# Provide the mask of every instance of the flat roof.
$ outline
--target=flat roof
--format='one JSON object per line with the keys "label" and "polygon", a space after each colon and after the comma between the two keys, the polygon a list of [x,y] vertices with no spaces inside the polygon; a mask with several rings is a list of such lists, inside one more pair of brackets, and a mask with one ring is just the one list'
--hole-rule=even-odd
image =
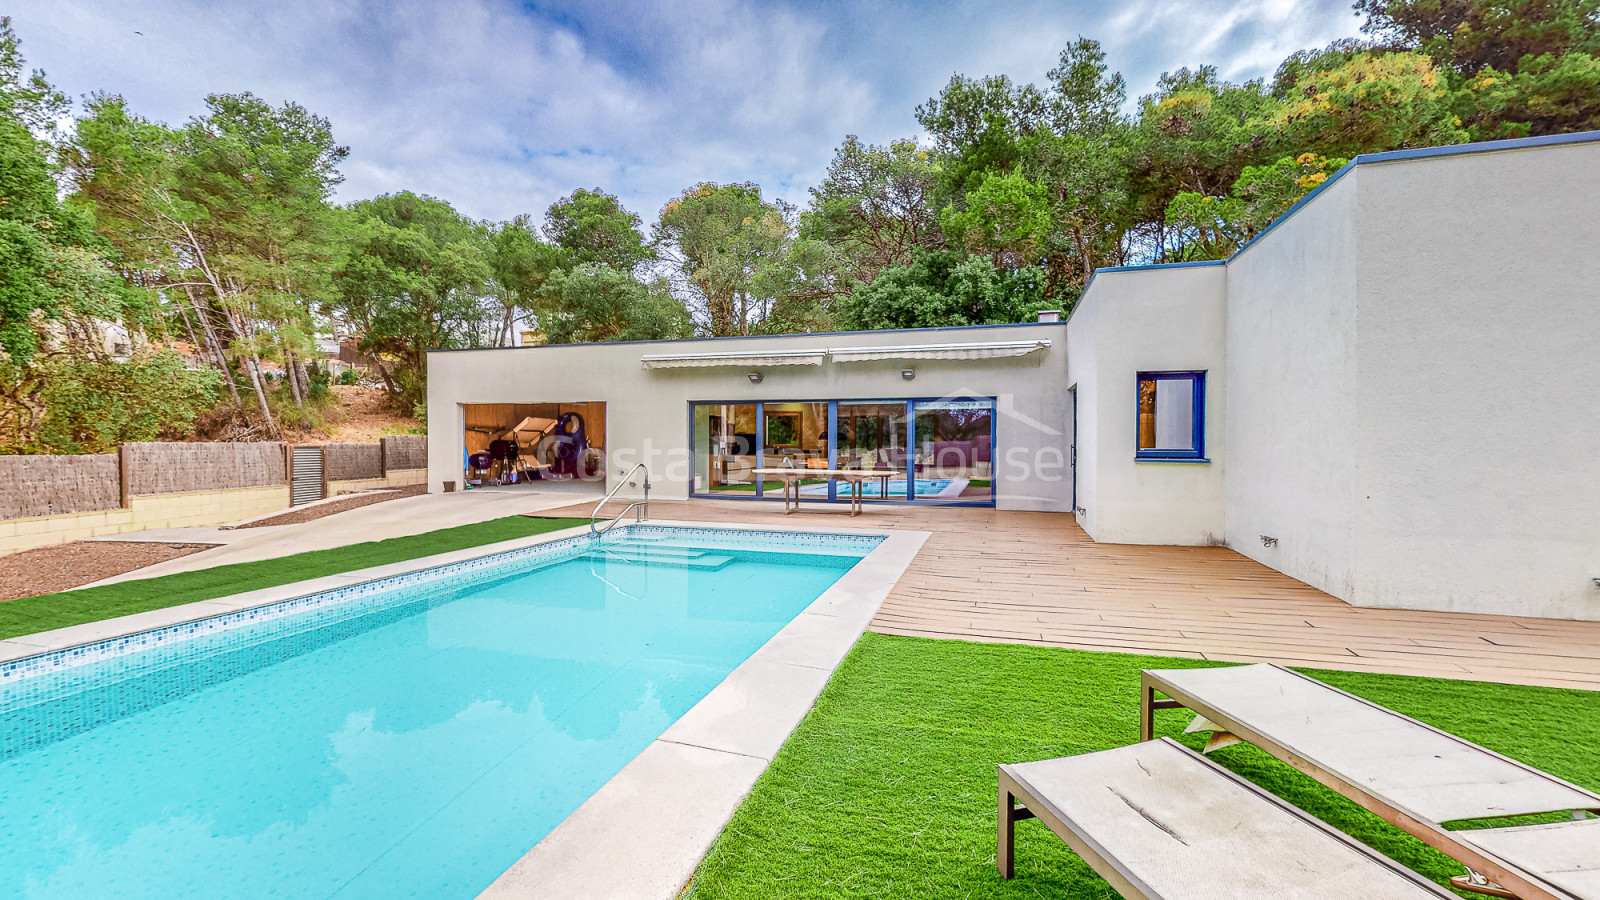
{"label": "flat roof", "polygon": [[798,332],[778,334],[746,335],[627,341],[576,342],[561,344],[541,344],[510,347],[472,347],[431,349],[427,353],[475,352],[490,350],[529,350],[582,347],[610,347],[634,345],[660,345],[711,342],[744,341],[798,338],[814,338],[861,335],[908,334],[924,334],[932,332],[969,331],[1039,327],[1065,327],[1065,318],[1059,321],[986,324],[978,325],[825,332]]}

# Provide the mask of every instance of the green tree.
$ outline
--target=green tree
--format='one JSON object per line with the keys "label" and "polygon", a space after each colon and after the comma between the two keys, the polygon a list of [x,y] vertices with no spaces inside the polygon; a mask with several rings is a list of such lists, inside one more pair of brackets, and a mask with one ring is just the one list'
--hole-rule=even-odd
{"label": "green tree", "polygon": [[1269,165],[1246,168],[1234,185],[1229,196],[1215,197],[1194,192],[1182,192],[1170,202],[1165,216],[1177,247],[1170,256],[1174,261],[1193,261],[1225,258],[1267,227],[1308,193],[1323,183],[1347,163],[1348,159],[1305,153],[1293,158],[1285,157]]}
{"label": "green tree", "polygon": [[94,231],[92,210],[79,202],[60,200],[49,148],[31,129],[44,129],[64,106],[64,98],[37,72],[25,78],[19,44],[8,19],[0,19],[0,428],[6,452],[38,450],[62,379],[76,379],[81,373],[72,367],[104,360],[102,325],[140,317],[149,305],[145,293],[126,285],[111,267],[112,248]]}
{"label": "green tree", "polygon": [[829,243],[843,253],[851,278],[871,282],[885,267],[910,264],[915,249],[933,249],[944,245],[936,213],[929,205],[939,177],[932,153],[911,140],[896,140],[886,147],[863,144],[851,134],[837,150],[820,185],[811,189],[811,208],[802,216],[801,236]]}
{"label": "green tree", "polygon": [[21,43],[14,31],[10,16],[0,16],[0,110],[34,134],[46,134],[54,130],[56,123],[71,108],[67,96],[50,84],[41,70],[25,71],[25,61],[21,52]]}
{"label": "green tree", "polygon": [[1178,193],[1187,191],[1210,196],[1225,195],[1245,167],[1267,161],[1273,153],[1270,130],[1266,124],[1277,111],[1280,103],[1268,94],[1260,81],[1235,84],[1222,81],[1212,65],[1162,74],[1155,93],[1143,99],[1132,141],[1129,188],[1136,199],[1133,212],[1136,221],[1147,223],[1144,252],[1155,261],[1166,261],[1170,247],[1164,217],[1166,207]]}
{"label": "green tree", "polygon": [[220,375],[211,369],[188,370],[179,355],[171,351],[141,348],[125,362],[84,355],[66,356],[52,361],[48,379],[42,394],[47,412],[43,418],[38,439],[41,449],[59,453],[100,453],[113,451],[119,444],[132,441],[152,441],[165,436],[176,437],[191,433],[196,416],[215,405],[220,393]]}
{"label": "green tree", "polygon": [[1357,0],[1355,10],[1366,17],[1362,29],[1387,49],[1418,51],[1432,58],[1444,73],[1455,96],[1457,112],[1475,139],[1554,134],[1600,128],[1600,0]]}
{"label": "green tree", "polygon": [[1048,113],[1046,95],[1033,85],[1016,85],[1005,75],[972,79],[956,74],[938,95],[915,107],[917,122],[930,134],[938,164],[938,207],[957,202],[965,193],[976,190],[990,173],[1013,171],[1023,154],[1019,142],[1045,119]]}
{"label": "green tree", "polygon": [[510,346],[513,342],[513,333],[522,316],[535,311],[539,292],[548,279],[564,265],[573,265],[570,255],[561,248],[541,240],[527,215],[522,215],[492,228],[487,247],[487,261],[492,277],[493,291],[501,306],[501,315],[494,341],[495,346]]}
{"label": "green tree", "polygon": [[1029,321],[1048,304],[1043,295],[1042,271],[1032,266],[1013,271],[997,269],[987,256],[965,256],[953,251],[918,251],[911,265],[887,268],[870,284],[858,285],[853,292],[836,300],[833,311],[841,327],[856,330],[938,327]]}
{"label": "green tree", "polygon": [[617,197],[604,193],[597,188],[591,191],[580,189],[551,205],[546,212],[543,231],[546,239],[567,253],[574,264],[599,263],[628,272],[653,255],[640,231],[641,217],[622,207]]}
{"label": "green tree", "polygon": [[1022,140],[1022,173],[1046,190],[1050,206],[1050,226],[1041,238],[1047,296],[1060,297],[1079,294],[1097,266],[1125,263],[1124,237],[1131,218],[1128,189],[1131,125],[1121,111],[1127,97],[1123,76],[1109,71],[1099,42],[1081,37],[1062,51],[1057,67],[1049,73],[1048,121]]}
{"label": "green tree", "polygon": [[222,371],[237,363],[253,390],[260,421],[269,436],[277,433],[261,361],[275,356],[283,359],[295,401],[302,403],[309,386],[303,363],[313,332],[311,305],[327,298],[330,246],[328,197],[339,178],[336,167],[348,152],[333,141],[330,123],[293,103],[275,108],[248,94],[208,96],[208,113],[175,130],[130,114],[121,98],[104,94],[92,98],[67,151],[74,188],[95,210],[97,228],[115,245],[135,282],[162,290],[208,359]]}
{"label": "green tree", "polygon": [[457,212],[447,201],[403,191],[350,204],[345,214],[343,263],[333,276],[336,294],[330,310],[357,336],[359,349],[385,361],[379,373],[401,409],[411,410],[425,395],[425,355],[428,350],[471,345],[475,336],[484,334],[498,304],[489,288],[488,229]]}
{"label": "green tree", "polygon": [[996,267],[1019,268],[1037,261],[1045,237],[1051,228],[1051,212],[1047,189],[1018,172],[1004,174],[991,173],[978,187],[966,194],[964,208],[946,207],[938,218],[948,243],[966,248],[971,253],[989,255]]}
{"label": "green tree", "polygon": [[556,270],[538,291],[542,310],[540,321],[550,343],[684,338],[693,336],[693,323],[685,307],[672,294],[664,280],[643,284],[628,273],[600,263],[584,263],[567,270]]}
{"label": "green tree", "polygon": [[1283,103],[1267,122],[1279,146],[1316,148],[1322,154],[1350,155],[1410,147],[1437,146],[1463,142],[1470,138],[1455,110],[1456,103],[1445,78],[1427,55],[1409,52],[1349,52],[1335,49],[1311,58],[1293,59],[1280,69],[1273,88]]}
{"label": "green tree", "polygon": [[1600,0],[1357,0],[1353,9],[1366,17],[1361,29],[1389,47],[1420,50],[1446,66],[1469,77],[1487,69],[1514,73],[1525,59],[1562,56],[1575,51],[1600,56]]}
{"label": "green tree", "polygon": [[822,301],[836,293],[841,257],[823,242],[799,236],[793,210],[784,204],[763,201],[759,187],[750,183],[723,185],[707,182],[687,189],[666,204],[653,231],[656,243],[676,270],[678,290],[692,298],[701,315],[703,328],[712,336],[759,333],[792,327],[792,323],[818,320]]}

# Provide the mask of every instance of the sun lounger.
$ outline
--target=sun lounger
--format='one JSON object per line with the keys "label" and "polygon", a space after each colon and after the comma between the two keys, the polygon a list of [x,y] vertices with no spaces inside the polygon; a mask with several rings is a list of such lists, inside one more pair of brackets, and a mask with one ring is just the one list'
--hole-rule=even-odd
{"label": "sun lounger", "polygon": [[1143,672],[1141,740],[1151,739],[1156,709],[1189,708],[1200,716],[1189,729],[1214,731],[1209,749],[1236,739],[1248,741],[1462,863],[1473,874],[1457,880],[1458,887],[1527,900],[1600,900],[1600,820],[1579,819],[1534,827],[1447,831],[1444,822],[1570,812],[1578,817],[1600,809],[1600,795],[1300,674],[1270,664],[1219,668],[1152,670]]}
{"label": "sun lounger", "polygon": [[1012,878],[1015,822],[1037,817],[1128,900],[1309,900],[1313,898],[1361,898],[1365,900],[1440,900],[1454,895],[1169,739],[1040,762],[999,766],[999,822],[997,862],[1002,877]]}

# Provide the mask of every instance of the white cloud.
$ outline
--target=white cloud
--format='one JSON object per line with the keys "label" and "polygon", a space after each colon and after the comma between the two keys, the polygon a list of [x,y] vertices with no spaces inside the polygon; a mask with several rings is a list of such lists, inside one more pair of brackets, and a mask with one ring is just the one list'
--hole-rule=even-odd
{"label": "white cloud", "polygon": [[498,219],[542,209],[578,186],[615,191],[648,222],[675,192],[698,181],[751,181],[801,204],[847,132],[878,143],[917,132],[911,108],[937,91],[954,71],[1040,81],[1063,45],[1080,34],[1100,38],[1136,96],[1150,90],[1159,71],[1213,61],[1231,79],[1267,76],[1287,53],[1356,33],[1344,0],[1142,1],[1075,8],[1042,1],[1001,6],[976,0],[895,8],[723,0],[680,0],[651,4],[607,0],[530,8],[507,0],[285,0],[276,4],[191,0],[26,0],[12,14],[29,60],[74,95],[100,90],[122,93],[141,114],[176,123],[201,112],[206,93],[251,91],[274,102],[293,100],[332,120],[337,138],[351,148],[341,200],[406,189],[444,197],[472,216]]}

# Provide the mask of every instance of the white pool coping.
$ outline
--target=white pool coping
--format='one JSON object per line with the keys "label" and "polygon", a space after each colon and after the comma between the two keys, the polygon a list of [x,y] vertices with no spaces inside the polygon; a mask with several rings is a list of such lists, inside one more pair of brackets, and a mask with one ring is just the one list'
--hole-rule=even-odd
{"label": "white pool coping", "polygon": [[[648,519],[651,526],[882,536],[883,540],[654,741],[483,892],[481,898],[593,898],[597,900],[675,900],[717,836],[805,714],[929,536],[929,532]],[[583,535],[587,524],[542,534],[33,634],[0,641],[0,662],[184,623],[324,591]]]}

